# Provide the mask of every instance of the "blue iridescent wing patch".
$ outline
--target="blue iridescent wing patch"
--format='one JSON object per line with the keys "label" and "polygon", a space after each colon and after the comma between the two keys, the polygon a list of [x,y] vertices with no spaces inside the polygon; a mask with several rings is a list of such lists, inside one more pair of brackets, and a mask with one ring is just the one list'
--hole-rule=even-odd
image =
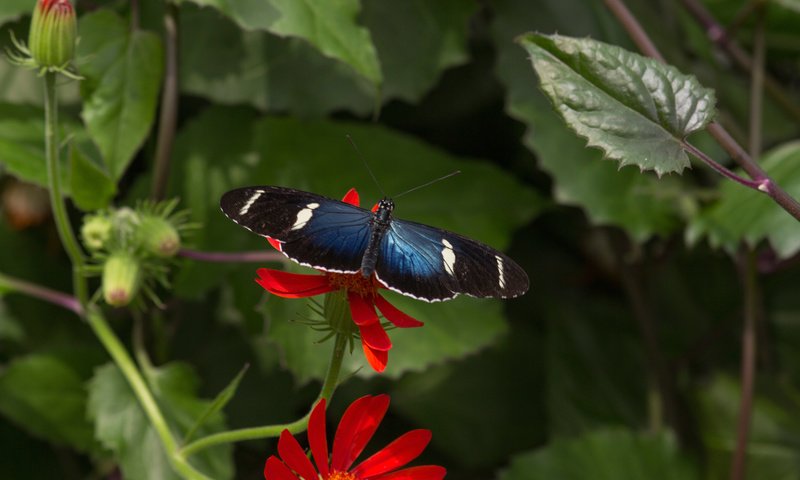
{"label": "blue iridescent wing patch", "polygon": [[459,294],[465,294],[476,297],[510,298],[524,294],[528,288],[528,278],[524,270],[506,255],[483,244],[455,233],[418,223],[394,219],[382,241],[376,271],[377,278],[391,290],[426,301],[438,301],[450,299]]}

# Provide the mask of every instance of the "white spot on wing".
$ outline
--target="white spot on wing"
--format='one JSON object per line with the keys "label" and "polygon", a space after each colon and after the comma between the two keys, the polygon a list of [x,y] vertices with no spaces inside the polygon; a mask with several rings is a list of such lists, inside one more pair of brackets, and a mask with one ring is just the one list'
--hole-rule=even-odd
{"label": "white spot on wing", "polygon": [[447,239],[442,239],[442,244],[444,247],[441,252],[442,254],[442,258],[445,269],[450,276],[455,276],[455,265],[456,257],[451,243]]}
{"label": "white spot on wing", "polygon": [[503,261],[501,257],[497,255],[495,255],[496,260],[497,264],[498,274],[498,281],[500,289],[505,289],[506,285],[504,275]]}
{"label": "white spot on wing", "polygon": [[239,213],[240,216],[246,214],[254,203],[264,192],[264,190],[256,190],[254,194],[250,197],[240,210]]}
{"label": "white spot on wing", "polygon": [[319,207],[319,203],[310,203],[304,208],[298,212],[297,217],[295,222],[291,228],[291,230],[297,230],[303,228],[312,217],[313,215],[313,210]]}

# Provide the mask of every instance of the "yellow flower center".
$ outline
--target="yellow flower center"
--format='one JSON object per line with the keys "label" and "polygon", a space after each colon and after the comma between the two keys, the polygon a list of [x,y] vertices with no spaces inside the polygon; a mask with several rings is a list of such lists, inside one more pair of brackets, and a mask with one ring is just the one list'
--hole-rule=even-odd
{"label": "yellow flower center", "polygon": [[329,475],[326,480],[358,480],[354,474],[348,472],[332,471]]}
{"label": "yellow flower center", "polygon": [[330,284],[338,289],[343,289],[357,294],[363,298],[368,299],[373,297],[378,287],[377,281],[375,281],[373,276],[366,278],[359,272],[352,274],[345,274],[326,272]]}

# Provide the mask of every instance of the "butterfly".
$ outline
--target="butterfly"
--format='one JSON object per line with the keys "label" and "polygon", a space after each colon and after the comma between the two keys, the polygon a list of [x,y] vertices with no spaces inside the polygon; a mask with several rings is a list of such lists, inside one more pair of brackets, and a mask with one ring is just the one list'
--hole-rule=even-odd
{"label": "butterfly", "polygon": [[277,241],[280,251],[291,260],[318,270],[348,274],[359,273],[365,277],[373,275],[386,288],[417,299],[432,302],[452,299],[459,294],[481,297],[507,298],[520,296],[528,290],[529,282],[526,272],[505,254],[457,233],[414,222],[393,218],[394,203],[389,197],[383,198],[372,211],[312,193],[278,186],[252,186],[227,191],[220,199],[222,212],[237,224],[257,234]]}

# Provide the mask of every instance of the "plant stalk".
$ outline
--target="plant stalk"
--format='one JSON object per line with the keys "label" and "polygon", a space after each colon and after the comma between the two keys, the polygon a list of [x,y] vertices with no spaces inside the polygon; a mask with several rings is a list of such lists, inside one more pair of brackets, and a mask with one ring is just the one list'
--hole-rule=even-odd
{"label": "plant stalk", "polygon": [[[713,122],[707,126],[707,130],[724,149],[730,154],[733,159],[751,178],[755,183],[751,185],[740,181],[744,185],[754,188],[766,194],[797,220],[800,221],[800,203],[786,192],[776,183],[768,175],[752,158],[730,135],[723,127],[715,122]],[[664,62],[664,58],[653,43],[636,19],[627,8],[623,0],[604,0],[609,9],[614,14],[631,37],[639,49],[646,55]],[[712,165],[708,165],[717,171],[721,171]],[[708,156],[700,159],[705,162]],[[682,145],[689,145],[685,141]],[[694,151],[689,151],[694,155]]]}
{"label": "plant stalk", "polygon": [[176,131],[179,94],[178,39],[178,6],[168,1],[164,18],[165,48],[165,66],[155,158],[155,168],[151,193],[151,197],[157,201],[164,199],[167,187],[172,153]]}
{"label": "plant stalk", "polygon": [[[216,445],[246,440],[278,437],[284,429],[292,433],[303,432],[307,427],[311,410],[303,417],[291,423],[239,429],[218,433],[201,438],[183,447],[178,453],[185,458],[203,449]],[[321,399],[330,400],[337,385],[345,350],[348,342],[348,336],[341,334],[337,334],[327,373],[319,395],[314,405]]]}

